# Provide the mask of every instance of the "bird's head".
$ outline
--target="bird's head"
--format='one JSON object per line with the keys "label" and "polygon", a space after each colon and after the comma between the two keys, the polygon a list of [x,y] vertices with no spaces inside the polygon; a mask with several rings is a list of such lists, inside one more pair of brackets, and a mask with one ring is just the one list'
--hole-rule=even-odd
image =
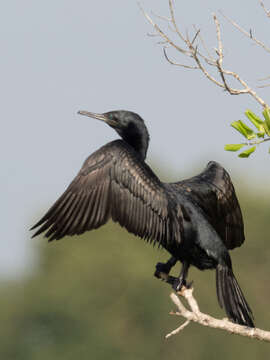
{"label": "bird's head", "polygon": [[79,111],[78,114],[83,115],[103,121],[111,127],[121,136],[123,140],[130,144],[144,159],[145,159],[149,141],[149,135],[143,119],[136,113],[124,110],[117,110],[99,114],[86,111]]}

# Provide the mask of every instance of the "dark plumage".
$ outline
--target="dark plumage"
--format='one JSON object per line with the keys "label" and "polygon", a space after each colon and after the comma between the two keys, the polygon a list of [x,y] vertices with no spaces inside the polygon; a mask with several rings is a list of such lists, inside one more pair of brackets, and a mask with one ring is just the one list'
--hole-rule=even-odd
{"label": "dark plumage", "polygon": [[[165,278],[177,291],[185,284],[189,266],[193,265],[200,269],[216,269],[217,293],[219,303],[225,310],[229,318],[236,323],[253,327],[253,315],[233,274],[229,250],[241,245],[244,240],[244,229],[241,211],[231,180],[225,169],[215,162],[211,161],[202,173],[192,178],[175,183],[162,183],[145,162],[149,139],[148,131],[141,116],[124,110],[98,114],[81,111],[80,114],[102,120],[115,129],[122,139],[111,142],[102,147],[87,158],[78,174],[63,194],[33,228],[40,227],[34,236],[44,232],[49,241],[58,240],[67,235],[80,234],[105,224],[110,218],[134,234],[148,241],[163,247],[172,255],[166,264],[157,263],[155,276]],[[169,275],[170,269],[179,261],[184,265],[178,279]]]}

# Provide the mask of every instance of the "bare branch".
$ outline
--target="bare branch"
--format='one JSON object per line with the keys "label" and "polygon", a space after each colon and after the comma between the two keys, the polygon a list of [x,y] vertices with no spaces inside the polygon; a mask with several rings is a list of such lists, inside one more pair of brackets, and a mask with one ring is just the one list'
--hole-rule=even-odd
{"label": "bare branch", "polygon": [[[222,68],[223,56],[223,48],[221,38],[220,25],[218,20],[215,14],[213,14],[214,21],[216,26],[216,30],[218,43],[218,52],[217,50],[218,59],[216,60],[217,68],[221,76],[223,83],[225,89],[232,95],[236,95],[248,93],[249,94],[258,102],[259,102],[262,107],[266,108],[267,104],[263,101],[263,99],[259,97],[255,91],[249,87],[247,83],[242,79],[240,77],[238,74],[232,71],[225,70]],[[234,89],[228,86],[225,76],[226,75],[230,76],[236,79],[243,87],[243,89]]]}
{"label": "bare branch", "polygon": [[267,16],[268,17],[270,18],[270,10],[267,10],[263,2],[264,1],[259,0],[260,3],[263,9]]}
{"label": "bare branch", "polygon": [[152,11],[151,10],[151,14],[156,17],[166,22],[170,22],[170,18],[156,14]]}
{"label": "bare branch", "polygon": [[222,83],[218,81],[212,76],[210,74],[202,64],[200,60],[197,55],[197,52],[194,48],[193,57],[196,62],[198,66],[204,74],[209,80],[213,82],[220,87],[225,88],[225,87]]}
{"label": "bare branch", "polygon": [[186,54],[190,56],[190,54],[186,51],[177,45],[172,41],[169,38],[160,28],[152,19],[144,10],[139,3],[139,6],[145,17],[148,21],[154,28],[161,37],[165,40],[173,47],[180,52]]}
{"label": "bare branch", "polygon": [[200,28],[199,30],[197,30],[194,36],[192,41],[191,42],[192,46],[193,45],[200,32]]}
{"label": "bare branch", "polygon": [[[215,84],[228,92],[232,95],[248,94],[254,98],[262,107],[266,108],[268,106],[265,102],[238,74],[232,71],[226,70],[223,67],[223,62],[224,58],[220,24],[215,13],[213,17],[216,29],[217,43],[218,47],[216,51],[217,58],[216,59],[211,55],[206,46],[201,35],[200,31],[193,26],[195,33],[193,36],[192,40],[190,40],[188,33],[184,34],[180,30],[176,22],[172,0],[168,0],[170,15],[170,19],[162,17],[162,20],[166,20],[171,31],[179,37],[180,45],[170,38],[170,36],[163,31],[142,8],[139,4],[141,10],[147,20],[154,28],[157,34],[163,39],[161,43],[173,48],[195,62],[195,66],[182,64],[172,60],[168,56],[166,51],[164,48],[164,53],[165,57],[170,64],[190,69],[197,69],[201,70],[205,77]],[[254,41],[265,49],[270,52],[270,49],[252,35],[252,31],[248,33],[233,22],[237,28]],[[230,86],[226,77],[233,78],[242,86],[238,89]],[[208,66],[216,68],[217,74],[221,77],[221,81],[208,70]],[[200,43],[207,54],[205,56],[199,49]]]}
{"label": "bare branch", "polygon": [[185,38],[180,31],[176,23],[175,18],[173,6],[172,0],[169,0],[169,6],[171,17],[171,21],[176,32],[182,41],[186,43],[186,39]]}
{"label": "bare branch", "polygon": [[199,67],[186,65],[184,64],[177,63],[172,60],[169,58],[165,47],[163,49],[164,55],[166,59],[170,64],[183,67],[189,69],[199,69]]}
{"label": "bare branch", "polygon": [[219,329],[226,331],[232,334],[235,334],[263,341],[270,342],[270,332],[262,330],[258,328],[251,328],[233,323],[227,319],[217,319],[207,314],[201,312],[197,302],[193,295],[193,289],[183,288],[178,294],[186,299],[190,308],[190,311],[184,306],[180,299],[176,294],[172,293],[170,296],[172,300],[177,307],[178,311],[170,314],[183,317],[186,321],[179,327],[166,335],[166,339],[178,333],[184,329],[190,322],[194,322],[208,327]]}
{"label": "bare branch", "polygon": [[248,142],[250,143],[243,143],[246,145],[250,146],[254,145],[258,145],[264,142],[270,141],[270,137],[266,137],[268,138],[265,138],[261,140],[256,140],[258,139],[254,140]]}
{"label": "bare branch", "polygon": [[175,335],[181,331],[188,325],[189,325],[190,321],[188,320],[186,320],[183,324],[176,329],[167,334],[165,337],[167,339],[172,336]]}
{"label": "bare branch", "polygon": [[270,86],[270,84],[267,84],[258,86],[256,87],[260,88],[265,88]]}
{"label": "bare branch", "polygon": [[[211,59],[212,62],[213,63],[208,65],[214,65],[215,61],[215,60],[210,53],[209,49],[208,49],[204,40],[200,32],[199,31],[198,36],[202,45],[204,49],[207,54],[208,58]],[[193,27],[197,34],[198,30],[194,24]]]}
{"label": "bare branch", "polygon": [[263,42],[254,37],[254,36],[251,29],[248,31],[247,31],[244,29],[234,21],[225,15],[220,11],[220,12],[225,19],[229,22],[236,28],[246,36],[252,40],[258,45],[260,46],[266,51],[270,53],[270,48],[266,46]]}
{"label": "bare branch", "polygon": [[263,108],[267,108],[268,106],[264,101],[262,98],[260,98],[254,90],[248,86],[248,84],[242,79],[240,77],[237,73],[231,71],[225,70],[223,70],[224,74],[225,74],[229,75],[233,77],[239,82],[240,82],[244,89],[238,91],[239,93],[240,94],[247,93],[251,95]]}
{"label": "bare branch", "polygon": [[223,58],[223,48],[221,38],[220,24],[215,14],[213,14],[213,18],[216,26],[216,30],[218,43],[218,49],[217,53],[219,57],[218,62],[219,60],[220,66],[221,66]]}
{"label": "bare branch", "polygon": [[161,45],[165,45],[168,44],[168,41],[164,41],[166,40],[162,41],[158,41],[157,44]]}
{"label": "bare branch", "polygon": [[153,33],[147,33],[147,36],[152,37],[159,37],[159,34]]}
{"label": "bare branch", "polygon": [[264,81],[270,79],[270,76],[269,76],[262,78],[258,79],[258,81]]}
{"label": "bare branch", "polygon": [[[270,79],[270,76],[266,76],[268,77],[258,79],[258,81],[265,81]],[[258,88],[262,88],[269,87],[270,85],[270,84],[265,84],[263,85],[257,86]]]}

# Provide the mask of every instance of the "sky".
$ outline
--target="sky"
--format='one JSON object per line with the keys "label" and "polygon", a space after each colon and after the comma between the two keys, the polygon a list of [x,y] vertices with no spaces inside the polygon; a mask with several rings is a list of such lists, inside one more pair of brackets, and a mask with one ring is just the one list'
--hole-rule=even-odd
{"label": "sky", "polygon": [[[30,238],[29,229],[65,189],[79,170],[85,158],[99,147],[117,137],[113,130],[103,123],[77,115],[78,110],[101,112],[119,109],[135,111],[143,117],[149,129],[151,140],[147,160],[156,172],[176,180],[194,175],[194,170],[202,170],[209,160],[216,160],[228,169],[237,186],[257,187],[260,191],[268,188],[270,173],[268,147],[262,145],[250,159],[239,159],[234,153],[224,152],[225,143],[238,143],[244,140],[228,125],[235,120],[244,119],[244,111],[249,108],[260,115],[261,107],[249,95],[231,96],[210,82],[197,70],[189,70],[170,65],[163,56],[162,45],[158,44],[158,39],[147,35],[153,32],[140,10],[137,2],[132,0],[96,1],[76,0],[39,1],[35,0],[10,0],[0,4],[1,55],[0,59],[1,131],[0,151],[1,163],[1,233],[0,276],[19,277],[34,260],[33,243],[37,241]],[[175,1],[175,10],[177,22],[183,31],[192,34],[194,23],[200,30],[211,51],[217,46],[215,28],[211,14],[216,13],[220,19],[222,37],[224,45],[224,67],[237,72],[269,103],[269,88],[257,89],[258,79],[269,76],[269,54],[246,38],[229,24],[220,14],[220,10],[267,43],[270,24],[270,18],[266,17],[258,1],[232,0]],[[165,21],[153,15],[169,16],[167,0],[143,0],[141,4],[166,32],[170,31]],[[180,54],[168,52],[174,59],[182,63],[192,64]],[[270,0],[264,4],[270,8]]]}

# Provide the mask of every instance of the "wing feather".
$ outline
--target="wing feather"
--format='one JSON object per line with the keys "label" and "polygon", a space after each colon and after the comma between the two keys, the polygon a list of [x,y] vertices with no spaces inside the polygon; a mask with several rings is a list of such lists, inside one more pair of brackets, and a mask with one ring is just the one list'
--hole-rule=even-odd
{"label": "wing feather", "polygon": [[78,174],[64,193],[33,228],[40,227],[34,236],[44,232],[48,240],[60,239],[67,235],[81,234],[86,231],[99,227],[107,222],[109,218],[123,226],[129,231],[151,242],[157,242],[163,246],[172,241],[172,235],[176,242],[180,243],[183,236],[182,212],[176,211],[179,205],[173,203],[165,187],[147,165],[143,162],[129,145],[119,139],[106,145],[87,158]]}
{"label": "wing feather", "polygon": [[243,219],[240,206],[236,195],[235,190],[229,175],[225,169],[217,163],[211,160],[203,172],[196,176],[186,180],[173,184],[178,190],[185,192],[189,199],[197,204],[202,209],[211,225],[212,225],[219,235],[228,249],[232,249],[241,245],[244,241],[244,228]]}

